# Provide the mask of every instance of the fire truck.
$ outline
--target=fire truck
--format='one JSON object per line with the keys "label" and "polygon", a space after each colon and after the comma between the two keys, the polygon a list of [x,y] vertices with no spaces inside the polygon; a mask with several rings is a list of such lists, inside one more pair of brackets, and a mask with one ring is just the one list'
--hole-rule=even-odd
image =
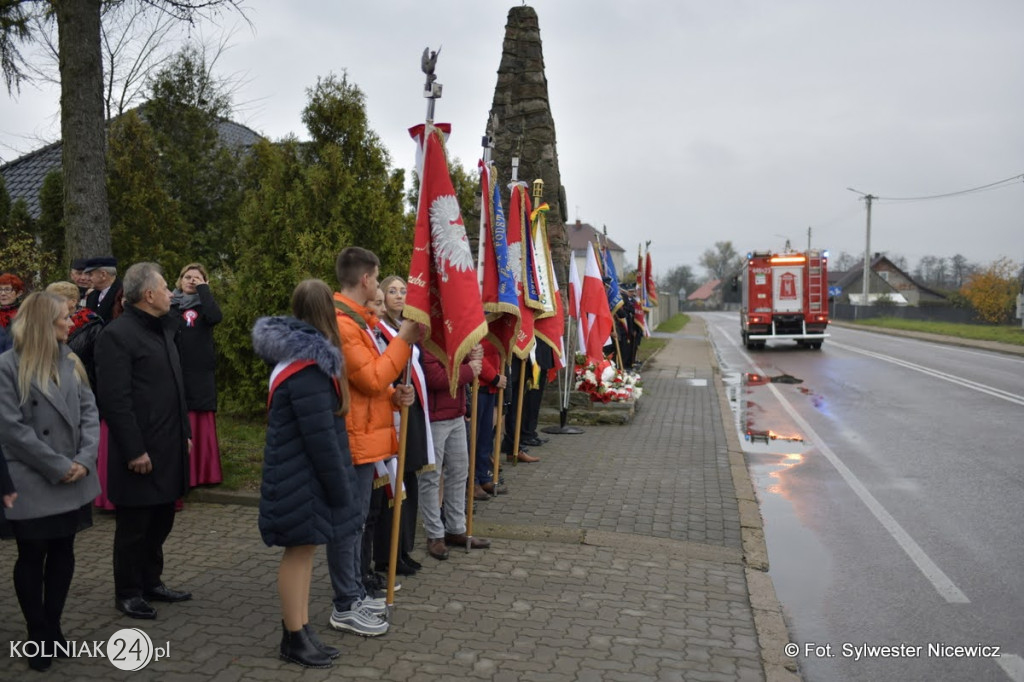
{"label": "fire truck", "polygon": [[765,251],[748,253],[741,277],[742,306],[741,311],[741,337],[747,348],[752,350],[763,349],[768,340],[794,340],[799,346],[820,349],[823,340],[827,337],[828,309],[827,251],[809,250],[803,253],[795,252],[774,253]]}

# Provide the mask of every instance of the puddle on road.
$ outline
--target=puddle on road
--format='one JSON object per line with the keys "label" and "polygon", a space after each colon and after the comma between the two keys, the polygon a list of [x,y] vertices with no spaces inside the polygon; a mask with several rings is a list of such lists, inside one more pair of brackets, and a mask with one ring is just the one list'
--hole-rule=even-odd
{"label": "puddle on road", "polygon": [[[819,612],[819,605],[830,580],[832,557],[802,514],[807,508],[799,496],[799,469],[805,462],[805,458],[817,454],[799,433],[778,432],[765,423],[771,418],[756,399],[763,390],[758,388],[778,378],[748,373],[723,374],[730,405],[734,411],[735,424],[757,495],[764,524],[770,567],[769,571],[781,602],[787,612],[806,614]],[[786,379],[774,383],[799,383],[800,379],[780,374]]]}

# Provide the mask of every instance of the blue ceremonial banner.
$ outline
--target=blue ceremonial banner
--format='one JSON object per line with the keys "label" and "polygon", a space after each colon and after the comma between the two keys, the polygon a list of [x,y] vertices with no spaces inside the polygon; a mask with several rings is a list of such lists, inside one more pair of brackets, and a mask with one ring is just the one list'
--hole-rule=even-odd
{"label": "blue ceremonial banner", "polygon": [[619,280],[610,251],[608,248],[601,248],[604,265],[604,277],[612,279],[606,290],[610,309],[613,315],[623,305],[623,300],[621,294]]}
{"label": "blue ceremonial banner", "polygon": [[493,203],[494,219],[493,242],[494,253],[497,267],[498,279],[497,303],[512,306],[518,311],[518,298],[515,280],[509,260],[506,222],[501,201],[500,186],[496,182],[493,191]]}

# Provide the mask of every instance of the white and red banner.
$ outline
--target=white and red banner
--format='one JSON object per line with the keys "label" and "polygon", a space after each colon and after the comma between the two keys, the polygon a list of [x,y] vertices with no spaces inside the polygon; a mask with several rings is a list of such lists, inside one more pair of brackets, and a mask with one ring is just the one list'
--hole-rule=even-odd
{"label": "white and red banner", "polygon": [[608,341],[614,325],[596,254],[592,243],[588,243],[586,270],[584,274],[580,303],[581,318],[586,320],[587,332],[585,342],[585,352],[589,363],[600,364],[603,360],[603,347]]}

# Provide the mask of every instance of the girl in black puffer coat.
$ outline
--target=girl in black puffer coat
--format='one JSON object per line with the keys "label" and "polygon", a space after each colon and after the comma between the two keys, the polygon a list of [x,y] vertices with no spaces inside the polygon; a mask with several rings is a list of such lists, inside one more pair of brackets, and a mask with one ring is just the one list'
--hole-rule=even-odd
{"label": "girl in black puffer coat", "polygon": [[320,280],[305,280],[296,287],[292,297],[293,317],[260,318],[251,332],[256,353],[275,367],[271,376],[268,420],[259,511],[259,529],[267,546],[285,546],[278,575],[278,589],[282,604],[283,628],[280,658],[307,667],[329,667],[338,650],[322,643],[308,625],[309,590],[315,546],[327,543],[339,529],[351,532],[359,522],[360,513],[352,493],[353,472],[344,417],[350,402],[330,288]]}

